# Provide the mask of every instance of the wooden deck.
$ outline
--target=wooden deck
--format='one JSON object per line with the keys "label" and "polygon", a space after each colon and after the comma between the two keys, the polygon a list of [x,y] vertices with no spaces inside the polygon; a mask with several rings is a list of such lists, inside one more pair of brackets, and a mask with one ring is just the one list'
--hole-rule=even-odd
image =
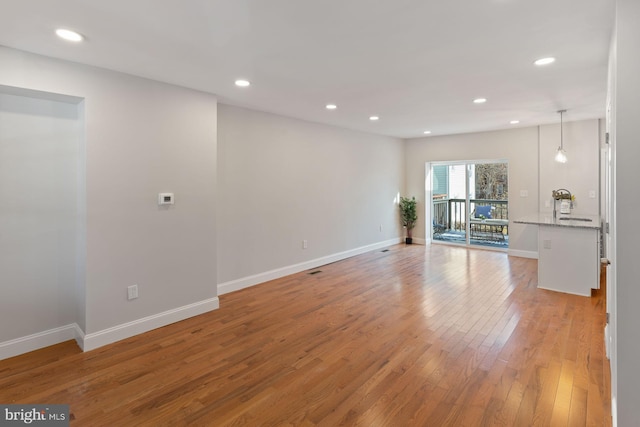
{"label": "wooden deck", "polygon": [[221,309],[82,354],[72,341],[0,362],[0,403],[70,403],[73,426],[234,426],[283,425],[306,426],[447,426],[610,425],[609,367],[603,349],[604,305],[603,289],[589,298],[536,289],[537,261],[511,257],[503,253],[440,245],[398,245],[318,268],[319,274],[300,273],[220,297]]}
{"label": "wooden deck", "polygon": [[[489,234],[483,234],[480,232],[470,235],[469,243],[474,246],[481,247],[487,247],[506,250],[509,246],[509,236],[504,234],[502,238],[497,238]],[[466,245],[466,233],[452,230],[446,230],[438,234],[434,234],[433,238],[433,242],[456,243],[454,244]]]}

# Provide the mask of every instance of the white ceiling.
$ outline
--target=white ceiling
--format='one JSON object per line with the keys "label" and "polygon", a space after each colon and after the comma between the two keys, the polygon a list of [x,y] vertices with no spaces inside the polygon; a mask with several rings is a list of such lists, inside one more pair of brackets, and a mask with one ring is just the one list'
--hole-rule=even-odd
{"label": "white ceiling", "polygon": [[[567,109],[566,121],[604,117],[606,90],[608,49],[613,26],[614,0],[169,0],[0,0],[0,45],[128,73],[214,93],[221,102],[361,131],[406,138],[422,137],[425,129],[436,135],[510,128],[509,120],[519,119],[518,127],[559,122],[558,109]],[[78,46],[57,38],[53,32],[56,27],[66,27],[82,33],[87,40]],[[537,68],[532,61],[545,56],[557,57],[555,64]],[[250,88],[239,89],[232,82],[241,77],[253,82]],[[475,105],[471,101],[478,96],[488,98],[487,104]],[[326,111],[326,103],[336,103],[339,109]],[[381,117],[376,123],[367,118],[373,114]]]}

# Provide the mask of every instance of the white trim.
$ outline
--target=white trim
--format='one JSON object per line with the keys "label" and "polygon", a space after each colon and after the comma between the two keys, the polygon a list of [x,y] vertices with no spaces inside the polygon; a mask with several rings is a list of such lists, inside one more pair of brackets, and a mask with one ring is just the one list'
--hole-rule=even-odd
{"label": "white trim", "polygon": [[77,324],[74,324],[75,328],[74,329],[74,337],[77,344],[84,352],[83,344],[84,346],[84,340],[85,334],[81,327]]}
{"label": "white trim", "polygon": [[76,323],[56,328],[7,341],[0,343],[0,360],[12,357],[63,342],[74,339],[76,331],[79,327]]}
{"label": "white trim", "polygon": [[119,325],[96,332],[87,334],[82,338],[81,348],[85,351],[89,351],[108,344],[127,338],[161,327],[220,308],[218,297],[208,299],[173,309]]}
{"label": "white trim", "polygon": [[618,423],[617,422],[617,402],[615,397],[612,397],[611,401],[612,421],[612,427],[617,427]]}
{"label": "white trim", "polygon": [[434,214],[433,201],[433,184],[432,167],[431,162],[425,162],[425,188],[424,219],[424,226],[425,244],[431,243],[433,236],[433,226],[432,228]]}
{"label": "white trim", "polygon": [[396,238],[346,251],[292,265],[241,278],[223,283],[219,283],[217,288],[219,296],[221,295],[239,290],[282,277],[324,265],[358,255],[374,250],[404,242],[404,238]]}
{"label": "white trim", "polygon": [[526,258],[537,259],[539,258],[538,253],[539,252],[533,251],[529,251],[519,250],[509,249],[508,252],[508,256],[512,256]]}

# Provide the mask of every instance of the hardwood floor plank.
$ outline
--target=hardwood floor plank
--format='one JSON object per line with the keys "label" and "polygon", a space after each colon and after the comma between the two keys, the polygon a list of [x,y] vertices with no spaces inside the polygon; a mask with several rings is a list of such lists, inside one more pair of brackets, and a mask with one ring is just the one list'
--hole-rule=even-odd
{"label": "hardwood floor plank", "polygon": [[587,391],[579,387],[574,385],[572,393],[571,401],[571,405],[569,417],[569,426],[586,426],[587,402]]}
{"label": "hardwood floor plank", "polygon": [[552,412],[551,423],[552,426],[559,426],[568,425],[569,419],[573,388],[573,379],[575,367],[575,363],[570,360],[565,360],[562,364],[560,376],[558,383],[554,405]]}
{"label": "hardwood floor plank", "polygon": [[73,425],[117,426],[372,426],[427,426],[611,425],[609,364],[603,352],[604,288],[588,298],[537,289],[537,261],[509,256],[503,253],[439,245],[395,245],[386,252],[374,251],[321,267],[318,274],[303,272],[220,296],[220,309],[82,354],[71,341],[0,362],[0,403],[70,403]]}
{"label": "hardwood floor plank", "polygon": [[547,367],[539,367],[541,386],[537,389],[538,393],[536,397],[536,406],[532,417],[534,425],[545,426],[550,424],[553,408],[555,402],[557,390],[561,372],[561,364],[552,360]]}

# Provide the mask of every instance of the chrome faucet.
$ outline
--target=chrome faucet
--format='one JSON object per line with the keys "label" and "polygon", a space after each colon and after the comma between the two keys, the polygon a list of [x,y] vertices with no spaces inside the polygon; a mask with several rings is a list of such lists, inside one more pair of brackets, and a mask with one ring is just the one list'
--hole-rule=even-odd
{"label": "chrome faucet", "polygon": [[557,201],[559,200],[568,199],[572,204],[572,196],[570,191],[565,189],[559,189],[557,190],[552,190],[553,206],[553,219],[556,219],[557,215]]}

